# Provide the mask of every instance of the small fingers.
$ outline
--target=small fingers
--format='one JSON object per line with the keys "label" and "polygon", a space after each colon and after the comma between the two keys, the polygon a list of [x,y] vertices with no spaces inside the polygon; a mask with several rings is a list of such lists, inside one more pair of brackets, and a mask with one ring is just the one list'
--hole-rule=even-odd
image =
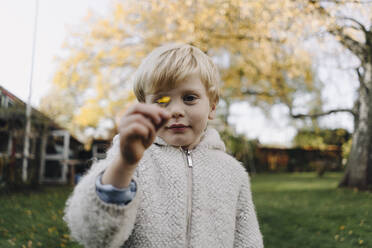
{"label": "small fingers", "polygon": [[164,109],[154,104],[146,104],[141,103],[134,105],[133,108],[128,111],[127,115],[136,114],[141,114],[145,116],[150,119],[153,123],[155,127],[158,127],[168,120],[171,117],[169,113]]}
{"label": "small fingers", "polygon": [[130,117],[130,120],[138,124],[142,125],[147,128],[149,132],[148,131],[148,136],[143,138],[150,138],[154,136],[156,132],[155,127],[152,122],[151,120],[144,116],[139,114],[135,114]]}
{"label": "small fingers", "polygon": [[[126,121],[122,123],[119,129],[122,134],[123,132],[125,136],[141,136],[141,138],[145,140],[152,139],[152,137],[155,137],[155,132],[156,134],[155,128],[152,122],[147,118],[142,115],[138,114],[128,116],[125,120]],[[136,129],[138,125],[140,128]]]}
{"label": "small fingers", "polygon": [[143,138],[144,138],[148,137],[149,133],[149,131],[145,126],[136,124],[137,123],[131,123],[126,129],[127,133],[126,131],[125,136],[128,138],[132,137]]}

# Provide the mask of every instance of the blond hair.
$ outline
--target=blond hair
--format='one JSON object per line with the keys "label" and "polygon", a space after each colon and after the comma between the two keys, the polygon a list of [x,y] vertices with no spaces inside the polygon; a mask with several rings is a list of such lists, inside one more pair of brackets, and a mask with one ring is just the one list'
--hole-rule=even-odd
{"label": "blond hair", "polygon": [[217,103],[219,99],[219,92],[220,76],[217,68],[209,56],[208,56],[199,49],[193,46],[186,44],[167,44],[154,49],[141,63],[133,77],[134,92],[139,102],[145,102],[146,95],[156,93],[162,90],[168,90],[173,88],[180,82],[193,74],[200,76],[200,78],[205,87],[211,103]]}

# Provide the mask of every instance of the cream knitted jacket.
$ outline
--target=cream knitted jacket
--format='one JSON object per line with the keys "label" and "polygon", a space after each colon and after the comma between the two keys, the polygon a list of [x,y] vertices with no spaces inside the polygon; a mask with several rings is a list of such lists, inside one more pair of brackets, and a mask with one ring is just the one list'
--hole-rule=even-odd
{"label": "cream knitted jacket", "polygon": [[151,248],[155,247],[168,248],[184,248],[190,247],[211,248],[226,247],[233,248],[264,247],[252,199],[248,175],[239,162],[224,152],[225,147],[218,134],[214,129],[208,129],[198,146],[188,154],[181,149],[167,145],[162,139],[156,138],[155,142],[146,150],[133,178],[137,185],[137,193],[133,200],[127,205],[121,205],[106,203],[101,200],[96,193],[95,184],[98,175],[104,171],[112,162],[115,156],[119,156],[119,142],[118,137],[114,138],[113,146],[108,152],[107,158],[93,165],[89,172],[81,180],[68,200],[66,206],[64,219],[71,231],[71,236],[86,247],[130,247]]}

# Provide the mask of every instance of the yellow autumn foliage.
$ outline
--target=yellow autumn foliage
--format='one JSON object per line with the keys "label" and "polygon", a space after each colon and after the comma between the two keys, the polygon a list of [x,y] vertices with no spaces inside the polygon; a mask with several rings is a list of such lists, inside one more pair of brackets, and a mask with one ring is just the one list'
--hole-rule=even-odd
{"label": "yellow autumn foliage", "polygon": [[305,38],[325,22],[315,11],[316,5],[294,0],[260,0],[256,1],[236,0],[216,0],[184,1],[164,0],[160,1],[150,0],[117,0],[113,5],[110,13],[103,17],[98,18],[90,13],[84,24],[85,28],[79,33],[72,33],[65,47],[69,53],[66,57],[60,58],[59,65],[54,77],[53,83],[60,88],[67,90],[74,96],[76,108],[70,115],[73,124],[81,127],[98,125],[100,118],[108,118],[114,120],[116,115],[122,111],[121,106],[125,106],[124,102],[134,100],[128,96],[130,89],[130,76],[146,54],[156,47],[165,43],[174,42],[190,43],[200,48],[220,63],[221,73],[223,81],[223,96],[232,99],[247,99],[246,89],[269,93],[273,98],[263,94],[255,96],[253,103],[265,102],[267,104],[292,101],[294,93],[299,89],[311,90],[313,86],[311,58],[301,44]]}

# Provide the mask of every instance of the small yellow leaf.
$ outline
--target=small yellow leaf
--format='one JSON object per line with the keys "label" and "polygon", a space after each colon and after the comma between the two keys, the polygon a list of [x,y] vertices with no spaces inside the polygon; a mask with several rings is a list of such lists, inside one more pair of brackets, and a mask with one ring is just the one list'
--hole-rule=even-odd
{"label": "small yellow leaf", "polygon": [[167,96],[163,96],[163,97],[156,101],[159,103],[168,103],[171,99],[171,98]]}
{"label": "small yellow leaf", "polygon": [[50,234],[54,232],[56,229],[55,227],[50,227],[52,228],[48,228],[48,233],[50,233]]}

